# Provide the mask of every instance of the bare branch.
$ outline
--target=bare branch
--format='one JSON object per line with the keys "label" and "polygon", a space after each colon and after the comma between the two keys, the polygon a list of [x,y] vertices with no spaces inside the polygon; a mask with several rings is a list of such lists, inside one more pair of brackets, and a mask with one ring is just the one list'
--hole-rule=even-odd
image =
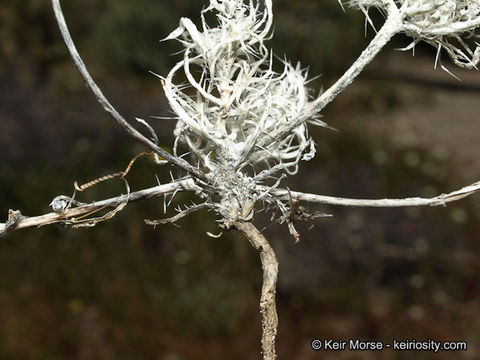
{"label": "bare branch", "polygon": [[382,27],[367,47],[358,58],[344,74],[328,89],[319,96],[312,104],[312,109],[314,113],[320,111],[348,86],[372,60],[389,41],[392,37],[402,29],[402,16],[397,9],[391,11]]}
{"label": "bare branch", "polygon": [[[78,185],[77,181],[74,182],[74,186],[76,191],[82,192],[83,191],[104,181],[112,179],[116,177],[121,177],[125,181],[125,177],[129,172],[131,168],[135,162],[139,157],[153,155],[153,152],[141,152],[132,158],[127,167],[124,171],[122,171],[107,175],[101,177],[88,182],[82,185]],[[128,182],[126,182],[128,193],[129,191]]]}
{"label": "bare branch", "polygon": [[[342,206],[365,207],[399,207],[422,206],[443,206],[447,203],[459,200],[480,191],[480,181],[447,194],[442,194],[432,198],[425,198],[417,197],[401,199],[356,199],[336,197],[291,191],[284,189],[271,189],[270,194],[277,197],[281,200],[288,200],[290,196],[304,201],[314,203],[336,205]],[[260,190],[265,190],[262,186]]]}
{"label": "bare branch", "polygon": [[[182,180],[133,192],[128,195],[123,195],[88,204],[80,203],[80,206],[69,208],[62,212],[57,213],[53,212],[39,216],[31,217],[22,216],[18,211],[9,210],[9,220],[5,223],[0,223],[0,234],[4,234],[8,231],[31,227],[36,227],[56,223],[74,223],[76,217],[91,213],[100,209],[107,208],[113,208],[117,207],[126,201],[131,202],[155,197],[180,191],[186,191],[195,190],[198,188],[190,177]],[[68,202],[70,198],[62,196],[62,200]]]}
{"label": "bare branch", "polygon": [[204,203],[202,204],[196,205],[189,207],[182,211],[179,211],[178,214],[169,218],[153,220],[145,219],[145,223],[149,225],[155,226],[163,224],[174,223],[184,217],[188,215],[204,208],[208,207],[208,204]]}
{"label": "bare branch", "polygon": [[234,223],[234,227],[244,235],[249,241],[253,247],[259,251],[262,265],[263,275],[263,282],[260,303],[260,311],[262,315],[262,351],[264,360],[272,360],[276,359],[275,342],[278,324],[275,300],[277,276],[278,276],[278,262],[275,253],[273,249],[267,240],[251,222],[238,222]]}
{"label": "bare branch", "polygon": [[129,123],[125,119],[111,104],[106,98],[89,73],[74,44],[65,21],[59,0],[52,0],[53,9],[63,38],[66,45],[75,64],[82,76],[87,86],[93,93],[102,106],[127,132],[142,143],[146,145],[161,157],[173,164],[186,171],[190,174],[200,179],[205,180],[204,174],[184,160],[170,154],[149,139],[144,136]]}
{"label": "bare branch", "polygon": [[265,147],[277,141],[292,131],[306,122],[318,113],[338,95],[346,89],[361,72],[376,56],[395,34],[402,30],[402,16],[396,7],[391,6],[391,11],[384,24],[367,47],[345,73],[329,88],[316,99],[310,103],[309,108],[286,128],[282,128],[280,132],[274,133],[264,139],[258,146]]}

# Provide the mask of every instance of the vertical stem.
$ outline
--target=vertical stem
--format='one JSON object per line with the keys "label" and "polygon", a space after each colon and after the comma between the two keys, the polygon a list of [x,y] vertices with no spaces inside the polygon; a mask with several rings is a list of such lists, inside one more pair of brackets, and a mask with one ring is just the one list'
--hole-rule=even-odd
{"label": "vertical stem", "polygon": [[237,221],[233,226],[238,230],[247,238],[253,247],[259,251],[262,265],[263,275],[263,282],[260,303],[260,311],[262,315],[262,351],[264,360],[276,360],[275,341],[278,324],[278,319],[275,300],[276,286],[278,271],[278,262],[275,253],[273,249],[267,240],[251,222],[245,222]]}

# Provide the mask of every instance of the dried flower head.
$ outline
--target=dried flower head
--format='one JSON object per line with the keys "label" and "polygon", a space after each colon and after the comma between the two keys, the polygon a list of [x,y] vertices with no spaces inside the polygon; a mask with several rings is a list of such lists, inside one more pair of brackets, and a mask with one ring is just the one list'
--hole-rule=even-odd
{"label": "dried flower head", "polygon": [[[178,63],[163,80],[164,91],[177,118],[176,137],[174,151],[177,156],[178,144],[185,144],[194,161],[216,187],[222,191],[224,199],[220,211],[223,218],[236,218],[240,210],[242,216],[251,215],[252,204],[260,197],[267,198],[268,194],[255,194],[255,186],[269,179],[279,180],[285,174],[296,174],[299,160],[310,160],[315,152],[313,140],[309,138],[306,122],[294,126],[309,108],[310,91],[307,87],[307,71],[284,60],[284,70],[280,73],[273,71],[273,55],[264,44],[271,31],[272,23],[272,0],[265,1],[264,8],[260,11],[261,5],[252,1],[247,4],[242,0],[210,0],[210,6],[202,12],[202,30],[198,29],[190,19],[182,18],[179,27],[165,39],[178,39],[185,48],[183,60]],[[210,28],[205,19],[205,12],[214,11],[218,20],[218,26]],[[187,84],[174,84],[174,76],[181,71],[186,76]],[[309,123],[326,126],[315,114],[308,119]],[[245,206],[250,208],[245,214]]]}
{"label": "dried flower head", "polygon": [[480,0],[475,0],[352,0],[347,3],[351,6],[361,9],[368,16],[369,7],[374,7],[387,14],[391,11],[387,8],[396,7],[402,16],[402,24],[399,31],[414,39],[404,50],[412,49],[419,41],[424,41],[437,48],[436,64],[440,58],[441,51],[445,50],[456,65],[467,68],[476,68],[480,58],[480,48],[475,39],[479,37],[474,31],[480,24]]}
{"label": "dried flower head", "polygon": [[413,45],[421,40],[425,41],[438,49],[436,62],[438,62],[441,50],[444,49],[456,65],[467,68],[475,68],[479,61],[480,57],[480,48],[476,42],[471,40],[479,37],[473,30],[480,24],[480,1],[472,0],[415,1],[410,0],[405,2],[407,6],[406,14],[403,25],[405,34],[413,38]]}

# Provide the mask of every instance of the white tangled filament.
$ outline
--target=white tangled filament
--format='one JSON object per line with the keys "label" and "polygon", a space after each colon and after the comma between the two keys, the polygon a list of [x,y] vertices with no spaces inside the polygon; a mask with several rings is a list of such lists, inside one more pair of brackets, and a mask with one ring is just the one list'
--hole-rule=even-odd
{"label": "white tangled filament", "polygon": [[413,49],[418,42],[424,41],[437,48],[435,67],[440,60],[441,51],[445,50],[456,65],[466,68],[476,68],[480,60],[480,47],[476,40],[479,36],[474,31],[480,24],[480,0],[351,0],[346,4],[360,9],[368,16],[369,7],[379,8],[383,13],[388,13],[387,8],[393,4],[402,13],[403,23],[400,31],[413,39],[412,43],[403,50]]}
{"label": "white tangled filament", "polygon": [[[282,73],[273,71],[273,54],[264,44],[272,29],[272,0],[266,0],[263,6],[250,0],[248,5],[239,0],[211,0],[209,7],[201,12],[202,30],[198,29],[189,18],[181,18],[179,27],[164,40],[178,39],[185,48],[183,60],[177,63],[163,81],[164,90],[170,104],[178,119],[175,134],[176,138],[174,150],[177,156],[179,142],[186,145],[191,158],[223,194],[224,200],[220,205],[230,209],[220,209],[223,217],[231,218],[236,212],[229,203],[236,202],[233,206],[242,209],[244,217],[250,214],[252,203],[259,199],[259,194],[254,194],[255,185],[269,180],[275,182],[284,174],[296,174],[300,160],[311,160],[315,152],[313,140],[309,138],[306,122],[290,129],[296,120],[302,116],[309,107],[310,91],[307,87],[307,72],[285,60]],[[218,27],[209,27],[205,19],[205,13],[214,11],[218,20]],[[183,71],[187,84],[174,84],[174,76]],[[327,126],[314,114],[307,119],[309,123],[322,126]]]}

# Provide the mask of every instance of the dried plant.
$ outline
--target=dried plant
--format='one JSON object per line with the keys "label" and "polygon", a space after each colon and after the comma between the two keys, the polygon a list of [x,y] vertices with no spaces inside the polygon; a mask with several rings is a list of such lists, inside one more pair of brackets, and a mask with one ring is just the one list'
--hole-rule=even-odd
{"label": "dried plant", "polygon": [[[420,198],[368,200],[339,198],[299,192],[280,188],[281,181],[287,176],[296,174],[300,160],[311,160],[315,154],[315,145],[308,133],[308,124],[329,127],[320,118],[320,111],[344,90],[395,34],[403,33],[414,40],[404,49],[412,49],[421,40],[438,48],[437,63],[442,49],[446,51],[456,65],[474,69],[479,62],[480,48],[475,41],[475,30],[480,24],[480,1],[423,0],[351,0],[344,4],[364,11],[371,24],[368,12],[372,7],[380,10],[387,18],[369,45],[347,71],[329,88],[316,97],[308,87],[307,73],[299,64],[293,65],[283,59],[283,70],[280,74],[273,70],[274,56],[265,43],[272,34],[273,17],[271,0],[259,2],[238,0],[211,0],[209,5],[201,14],[202,28],[198,29],[190,19],[182,18],[179,27],[164,40],[178,39],[184,47],[183,57],[166,76],[158,75],[177,122],[172,155],[162,149],[153,128],[141,118],[136,120],[150,132],[150,140],[120,115],[104,96],[89,74],[71,39],[58,0],[51,0],[62,35],[73,59],[87,85],[107,112],[134,137],[152,151],[159,165],[170,164],[183,171],[184,176],[167,184],[131,193],[125,177],[136,158],[132,160],[125,171],[106,176],[75,188],[80,191],[113,177],[121,177],[125,182],[128,194],[89,204],[79,202],[72,197],[58,196],[52,202],[53,213],[35,217],[25,217],[18,211],[10,210],[8,220],[0,229],[3,234],[16,229],[60,222],[72,226],[93,226],[114,216],[130,202],[152,197],[172,195],[180,191],[192,191],[200,198],[199,203],[178,209],[178,214],[170,219],[147,220],[148,224],[157,225],[175,221],[199,209],[206,208],[214,211],[222,229],[235,229],[242,233],[259,252],[263,270],[263,284],[260,305],[262,316],[262,351],[264,359],[275,359],[275,340],[278,322],[275,304],[275,294],[278,266],[274,250],[251,221],[255,213],[268,206],[282,213],[276,222],[286,223],[296,242],[300,237],[294,226],[295,219],[313,219],[327,215],[307,212],[306,208],[298,206],[298,202],[319,203],[346,206],[363,206],[386,207],[440,205],[466,197],[480,190],[480,181],[453,192],[428,199]],[[215,13],[218,23],[214,26],[206,23],[206,12]],[[175,76],[179,73],[186,77],[187,83],[176,83]],[[92,217],[100,209],[112,209],[102,216]]]}
{"label": "dried plant", "polygon": [[[474,30],[480,25],[480,2],[476,0],[397,0],[393,1],[373,0],[354,0],[348,1],[348,5],[362,10],[366,15],[369,22],[368,12],[371,7],[377,8],[388,17],[392,12],[399,11],[403,20],[396,32],[401,32],[413,39],[411,44],[403,50],[412,50],[421,40],[437,48],[436,64],[440,61],[441,50],[445,50],[456,65],[469,69],[476,68],[480,58],[480,45],[475,41],[478,37]],[[447,72],[446,67],[442,66]]]}
{"label": "dried plant", "polygon": [[[308,137],[307,123],[291,128],[294,123],[308,108],[311,98],[309,90],[306,86],[307,74],[298,66],[293,66],[285,60],[282,74],[272,70],[273,55],[264,43],[272,28],[272,1],[266,1],[263,15],[252,2],[247,5],[240,1],[212,1],[209,7],[202,11],[202,31],[198,30],[190,19],[182,18],[179,27],[165,39],[178,39],[185,48],[183,60],[178,63],[162,81],[166,96],[178,119],[175,134],[174,156],[190,156],[196,167],[205,174],[207,181],[216,189],[214,194],[208,189],[202,190],[208,205],[219,214],[225,228],[229,228],[237,221],[248,221],[253,217],[255,203],[262,201],[270,205],[279,206],[284,213],[288,210],[270,192],[286,174],[296,174],[300,160],[309,160],[315,155],[314,141]],[[218,22],[217,27],[209,27],[205,20],[205,12],[216,11]],[[179,71],[183,72],[188,80],[187,84],[174,85],[174,77]],[[313,113],[308,122],[316,125],[325,126]],[[276,184],[259,193],[257,187],[268,182]],[[198,69],[198,79],[193,74],[193,69]],[[215,202],[211,197],[219,197]],[[184,152],[180,153],[183,144]]]}

